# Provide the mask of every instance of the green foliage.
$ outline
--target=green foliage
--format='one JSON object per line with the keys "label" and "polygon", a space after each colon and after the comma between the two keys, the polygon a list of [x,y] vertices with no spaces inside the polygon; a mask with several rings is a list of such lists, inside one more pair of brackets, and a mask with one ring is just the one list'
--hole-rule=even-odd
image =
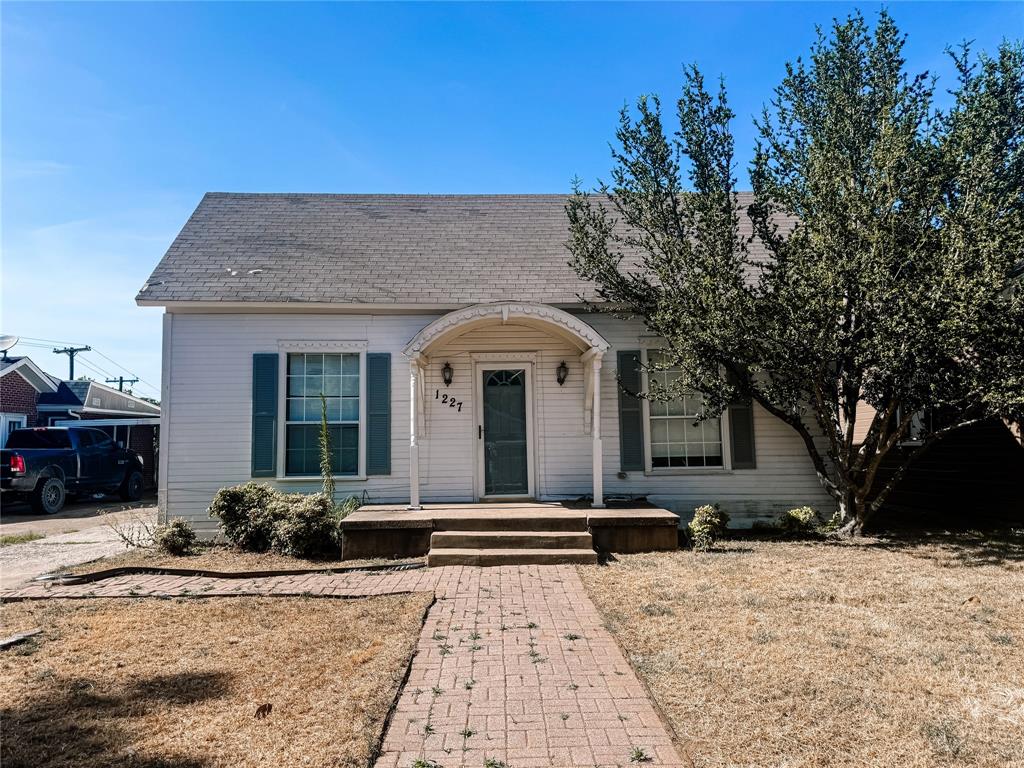
{"label": "green foliage", "polygon": [[270,548],[277,516],[283,511],[278,507],[271,509],[272,502],[279,497],[280,493],[266,483],[249,482],[242,485],[219,489],[208,510],[210,516],[218,519],[220,527],[226,539],[235,546],[246,551],[262,552]]}
{"label": "green foliage", "polygon": [[333,456],[330,433],[328,425],[326,398],[321,392],[321,419],[319,435],[320,466],[323,484],[323,494],[333,502],[335,491],[335,485],[332,461]]}
{"label": "green foliage", "polygon": [[246,484],[222,489],[217,493],[209,509],[210,516],[218,518],[220,527],[226,539],[241,550],[260,552],[271,550],[294,557],[317,557],[338,554],[341,544],[340,521],[361,505],[358,497],[349,497],[337,506],[325,494],[285,494],[265,484],[251,482]]}
{"label": "green foliage", "polygon": [[307,558],[336,554],[340,551],[340,538],[339,519],[329,498],[322,494],[290,494],[281,496],[273,505],[282,505],[281,514],[274,527],[271,548],[278,553],[294,557]]}
{"label": "green foliage", "polygon": [[197,543],[196,533],[188,522],[180,518],[172,519],[168,524],[157,527],[154,533],[154,543],[159,550],[169,555],[178,556],[188,555],[194,550]]}
{"label": "green foliage", "polygon": [[810,507],[805,506],[787,510],[780,518],[778,528],[783,532],[791,536],[805,537],[815,534],[819,528],[820,520],[815,510]]}
{"label": "green foliage", "polygon": [[[736,196],[730,111],[723,86],[710,93],[697,67],[688,68],[677,108],[678,129],[665,130],[658,99],[647,97],[621,112],[610,182],[592,195],[579,190],[567,206],[573,264],[580,277],[595,282],[605,310],[639,317],[666,345],[664,362],[683,372],[673,389],[654,388],[644,396],[662,400],[692,388],[705,393],[704,417],[716,416],[733,400],[753,400],[798,432],[826,491],[837,501],[847,530],[858,530],[884,502],[911,462],[952,429],[987,417],[1024,418],[1024,293],[1011,276],[1024,251],[1024,53],[1020,43],[1004,43],[994,56],[972,56],[966,47],[951,53],[959,75],[948,111],[935,108],[933,79],[904,72],[903,37],[885,10],[872,28],[858,12],[820,32],[808,58],[792,62],[756,126],[759,137],[750,171],[753,199]],[[915,412],[932,416],[920,450],[901,456],[897,471],[876,484],[880,463],[908,435]]]}
{"label": "green foliage", "polygon": [[700,551],[705,551],[711,548],[726,530],[729,522],[729,516],[717,505],[705,505],[695,509],[694,516],[688,527],[689,538],[694,549]]}
{"label": "green foliage", "polygon": [[339,521],[343,519],[360,508],[361,504],[361,499],[357,496],[349,496],[335,506]]}

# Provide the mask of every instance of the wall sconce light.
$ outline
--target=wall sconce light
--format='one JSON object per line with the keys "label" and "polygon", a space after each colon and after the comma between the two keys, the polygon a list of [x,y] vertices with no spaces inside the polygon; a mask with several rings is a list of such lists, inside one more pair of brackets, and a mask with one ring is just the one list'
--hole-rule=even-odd
{"label": "wall sconce light", "polygon": [[569,370],[564,360],[559,363],[556,373],[556,378],[557,382],[560,386],[564,385],[568,375]]}
{"label": "wall sconce light", "polygon": [[442,368],[442,378],[444,383],[447,388],[452,383],[453,377],[453,369],[449,362],[446,361]]}

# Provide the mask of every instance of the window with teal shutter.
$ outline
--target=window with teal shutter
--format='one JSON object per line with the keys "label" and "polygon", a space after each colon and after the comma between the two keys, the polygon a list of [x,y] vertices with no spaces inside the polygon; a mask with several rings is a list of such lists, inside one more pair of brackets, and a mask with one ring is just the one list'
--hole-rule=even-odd
{"label": "window with teal shutter", "polygon": [[642,403],[635,395],[641,391],[641,371],[640,350],[618,351],[617,356],[617,364],[619,385],[618,400],[620,448],[620,470],[625,471],[642,471],[644,467],[644,443]]}
{"label": "window with teal shutter", "polygon": [[389,475],[391,471],[391,421],[390,416],[391,394],[391,357],[389,353],[368,353],[366,357],[367,393],[367,475]]}
{"label": "window with teal shutter", "polygon": [[252,370],[252,422],[251,445],[251,477],[272,477],[276,475],[277,408],[278,398],[278,373],[279,355],[275,353],[258,353],[253,355]]}

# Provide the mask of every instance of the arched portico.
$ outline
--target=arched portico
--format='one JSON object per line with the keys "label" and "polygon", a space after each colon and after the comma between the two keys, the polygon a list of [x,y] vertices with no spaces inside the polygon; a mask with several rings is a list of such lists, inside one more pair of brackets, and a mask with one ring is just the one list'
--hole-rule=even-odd
{"label": "arched portico", "polygon": [[579,317],[549,305],[520,302],[501,302],[471,306],[453,311],[435,320],[419,331],[403,350],[410,361],[410,507],[420,508],[419,457],[420,439],[425,430],[425,401],[424,372],[434,353],[461,336],[477,329],[495,325],[511,325],[535,328],[560,339],[578,351],[583,366],[585,382],[583,407],[585,428],[591,435],[593,486],[593,507],[603,507],[602,456],[600,421],[600,371],[604,354],[611,346],[596,330]]}

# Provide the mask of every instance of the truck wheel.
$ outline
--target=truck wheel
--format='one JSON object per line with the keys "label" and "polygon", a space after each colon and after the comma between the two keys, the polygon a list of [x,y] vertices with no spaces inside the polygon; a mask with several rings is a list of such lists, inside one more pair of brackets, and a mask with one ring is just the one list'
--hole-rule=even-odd
{"label": "truck wheel", "polygon": [[63,508],[66,498],[65,486],[58,477],[49,477],[38,483],[31,496],[31,505],[36,512],[46,514],[55,514]]}
{"label": "truck wheel", "polygon": [[137,470],[130,470],[128,474],[120,487],[119,492],[122,499],[126,501],[136,501],[141,499],[144,481],[142,473]]}

